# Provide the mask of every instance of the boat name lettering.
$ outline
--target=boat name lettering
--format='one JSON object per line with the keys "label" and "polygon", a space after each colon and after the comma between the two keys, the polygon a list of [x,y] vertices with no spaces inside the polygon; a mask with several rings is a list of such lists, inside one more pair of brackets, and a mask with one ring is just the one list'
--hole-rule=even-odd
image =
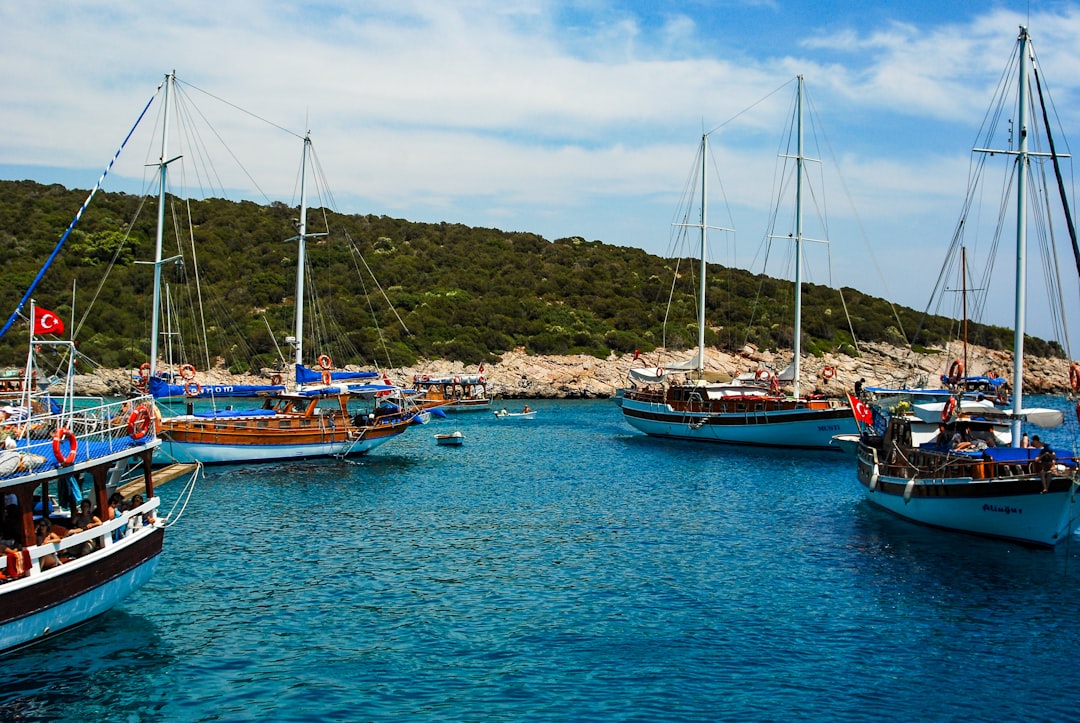
{"label": "boat name lettering", "polygon": [[992,504],[984,504],[983,511],[992,512],[998,512],[1006,514],[1022,514],[1023,509],[1009,506],[1000,506]]}
{"label": "boat name lettering", "polygon": [[830,425],[818,425],[818,431],[825,432],[831,431],[836,432],[841,432],[841,425],[837,424],[832,424]]}

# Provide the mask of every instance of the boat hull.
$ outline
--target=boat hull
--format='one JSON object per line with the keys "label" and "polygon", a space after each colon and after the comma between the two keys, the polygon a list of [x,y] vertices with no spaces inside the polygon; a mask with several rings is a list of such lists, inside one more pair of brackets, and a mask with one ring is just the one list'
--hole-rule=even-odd
{"label": "boat hull", "polygon": [[677,410],[665,402],[643,400],[624,394],[619,401],[625,420],[636,429],[650,436],[737,445],[818,449],[840,452],[840,448],[831,443],[834,436],[841,434],[858,434],[858,426],[848,407],[825,405],[822,409],[800,408],[750,412],[728,412]]}
{"label": "boat hull", "polygon": [[221,464],[329,457],[358,456],[366,453],[403,432],[404,428],[391,434],[373,435],[357,440],[332,440],[317,442],[291,443],[260,443],[255,441],[248,443],[203,442],[165,439],[155,456],[155,463],[175,462],[186,463]]}
{"label": "boat hull", "polygon": [[40,640],[71,628],[107,611],[142,586],[153,576],[161,553],[164,533],[161,527],[153,527],[130,539],[118,543],[106,553],[100,552],[85,559],[66,563],[38,575],[8,582],[0,587],[0,651],[8,651]]}
{"label": "boat hull", "polygon": [[858,476],[869,502],[906,520],[942,529],[1014,541],[1036,546],[1051,547],[1068,538],[1075,528],[1074,520],[1080,512],[1080,501],[1074,472],[1054,474],[1045,485],[1039,474],[997,476],[981,479],[977,477],[915,478],[880,473],[886,466],[879,464],[875,448],[859,445]]}

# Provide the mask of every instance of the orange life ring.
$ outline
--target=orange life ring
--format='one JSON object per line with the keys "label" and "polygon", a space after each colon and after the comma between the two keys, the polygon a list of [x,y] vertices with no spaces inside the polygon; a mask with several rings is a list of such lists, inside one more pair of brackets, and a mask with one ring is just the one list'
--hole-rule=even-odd
{"label": "orange life ring", "polygon": [[1073,391],[1080,391],[1080,365],[1074,362],[1070,367],[1069,375],[1070,385]]}
{"label": "orange life ring", "polygon": [[426,374],[425,374],[421,376],[421,381],[426,383],[430,381],[430,376]]}
{"label": "orange life ring", "polygon": [[136,441],[143,439],[151,429],[151,416],[149,410],[144,406],[140,406],[129,415],[127,422],[127,430],[129,435]]}
{"label": "orange life ring", "polygon": [[327,354],[323,354],[318,357],[318,363],[322,369],[327,370],[332,368],[332,360]]}
{"label": "orange life ring", "polygon": [[201,392],[201,385],[197,381],[191,380],[184,386],[185,394],[189,397],[197,397]]}
{"label": "orange life ring", "polygon": [[825,366],[822,370],[822,379],[829,380],[835,377],[836,373],[835,367],[829,366]]}
{"label": "orange life ring", "polygon": [[328,370],[324,370],[322,373],[322,380],[323,384],[330,385],[332,381],[332,373]]}
{"label": "orange life ring", "polygon": [[274,374],[271,378],[271,383],[274,385],[280,385],[282,380],[281,375],[279,374]]}
{"label": "orange life ring", "polygon": [[957,402],[956,398],[951,396],[945,404],[942,411],[941,420],[944,423],[949,421],[955,412],[957,406]]}
{"label": "orange life ring", "polygon": [[455,384],[459,384],[461,383],[461,379],[460,376],[455,376],[453,380],[454,385]]}
{"label": "orange life ring", "polygon": [[478,378],[480,384],[484,384],[485,382],[485,377],[482,375],[481,374]]}
{"label": "orange life ring", "polygon": [[139,375],[143,380],[144,382],[149,380],[151,367],[150,363],[147,362],[140,365],[139,370]]}
{"label": "orange life ring", "polygon": [[1076,416],[1079,423],[1080,421],[1080,401],[1078,401],[1075,408]]}
{"label": "orange life ring", "polygon": [[997,378],[997,374],[992,371],[988,371],[986,376],[990,379],[992,380]]}
{"label": "orange life ring", "polygon": [[[71,465],[74,461],[76,457],[77,447],[77,441],[73,432],[69,428],[61,427],[56,430],[53,436],[52,447],[55,458],[63,465]],[[69,452],[65,455],[62,451],[61,443],[65,440],[69,442]]]}
{"label": "orange life ring", "polygon": [[769,370],[764,368],[759,368],[755,374],[755,379],[758,381],[767,381],[771,375]]}
{"label": "orange life ring", "polygon": [[191,364],[182,364],[179,370],[182,379],[187,380],[191,380],[195,378],[197,369]]}
{"label": "orange life ring", "polygon": [[964,369],[963,364],[958,360],[953,360],[949,368],[949,371],[947,377],[949,383],[954,384],[958,383],[963,375]]}

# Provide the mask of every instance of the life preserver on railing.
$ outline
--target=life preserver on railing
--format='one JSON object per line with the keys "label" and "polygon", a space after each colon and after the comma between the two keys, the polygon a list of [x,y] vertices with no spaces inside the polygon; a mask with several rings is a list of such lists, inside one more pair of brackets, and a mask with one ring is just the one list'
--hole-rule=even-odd
{"label": "life preserver on railing", "polygon": [[959,360],[955,360],[951,363],[947,377],[950,384],[955,384],[959,382],[963,374],[964,370],[963,364]]}
{"label": "life preserver on railing", "polygon": [[665,375],[665,370],[662,366],[658,366],[656,369],[656,377],[661,378]]}
{"label": "life preserver on railing", "polygon": [[201,392],[201,385],[196,381],[192,380],[187,382],[185,386],[185,392],[186,396],[191,397],[197,397]]}
{"label": "life preserver on railing", "polygon": [[282,378],[280,374],[274,374],[271,378],[271,383],[274,385],[280,385],[282,381]]}
{"label": "life preserver on railing", "polygon": [[459,384],[461,383],[461,379],[460,376],[455,376],[453,380],[454,385],[455,384]]}
{"label": "life preserver on railing", "polygon": [[332,373],[328,370],[324,370],[322,373],[322,382],[326,385],[330,385],[332,381]]}
{"label": "life preserver on railing", "polygon": [[426,383],[430,381],[430,376],[426,374],[425,374],[421,376],[421,381]]}
{"label": "life preserver on railing", "polygon": [[139,370],[139,375],[143,380],[145,382],[149,380],[151,367],[150,363],[147,362],[140,365]]}
{"label": "life preserver on railing", "polygon": [[829,380],[835,377],[836,373],[835,367],[829,366],[825,366],[822,370],[821,374],[823,379]]}
{"label": "life preserver on railing", "polygon": [[947,422],[952,418],[957,406],[957,402],[956,397],[950,397],[945,404],[942,411],[941,420],[943,423]]}
{"label": "life preserver on railing", "polygon": [[[73,432],[69,428],[61,427],[54,432],[52,446],[55,458],[63,465],[69,465],[73,463],[76,457],[77,447],[77,441]],[[66,440],[69,444],[69,452],[65,455],[62,451],[62,442]]]}
{"label": "life preserver on railing", "polygon": [[758,381],[766,381],[770,379],[771,375],[770,370],[763,368],[759,368],[755,374],[755,379]]}
{"label": "life preserver on railing", "polygon": [[193,380],[196,375],[196,368],[191,364],[184,364],[180,366],[179,371],[182,379],[187,380]]}
{"label": "life preserver on railing", "polygon": [[1073,391],[1080,391],[1080,365],[1074,362],[1070,367],[1069,375],[1070,385]]}
{"label": "life preserver on railing", "polygon": [[485,382],[485,377],[482,375],[481,374],[478,378],[478,380],[480,384],[484,384]]}
{"label": "life preserver on railing", "polygon": [[327,354],[323,354],[318,357],[318,363],[322,369],[327,370],[332,368],[332,360]]}
{"label": "life preserver on railing", "polygon": [[990,379],[992,380],[997,378],[997,374],[992,371],[988,371],[986,376]]}
{"label": "life preserver on railing", "polygon": [[151,416],[149,410],[144,406],[140,406],[129,415],[127,422],[127,430],[130,437],[137,441],[143,439],[151,429]]}

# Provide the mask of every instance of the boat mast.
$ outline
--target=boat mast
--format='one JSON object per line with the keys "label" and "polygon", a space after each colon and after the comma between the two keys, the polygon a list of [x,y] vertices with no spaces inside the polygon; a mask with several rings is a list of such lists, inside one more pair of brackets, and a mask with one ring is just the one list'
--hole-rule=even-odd
{"label": "boat mast", "polygon": [[166,76],[163,105],[163,124],[161,154],[159,161],[159,201],[156,233],[152,306],[149,370],[150,377],[155,374],[158,355],[159,318],[161,307],[161,270],[164,262],[162,257],[166,195],[167,166],[173,159],[168,159],[168,126],[169,98],[175,84],[175,70]]}
{"label": "boat mast", "polygon": [[303,335],[304,313],[304,286],[306,247],[306,162],[311,142],[309,132],[304,138],[304,147],[302,159],[300,191],[300,211],[298,229],[298,252],[296,294],[295,351],[295,363],[298,369],[303,362]]}
{"label": "boat mast", "polygon": [[701,172],[702,180],[700,222],[700,262],[699,285],[698,329],[698,347],[696,368],[700,377],[704,371],[705,319],[706,269],[707,237],[707,144],[708,134],[704,133],[702,137],[702,167]]}
{"label": "boat mast", "polygon": [[1021,25],[1019,39],[1019,98],[1018,121],[1019,145],[1017,156],[1018,171],[1017,198],[1016,286],[1014,344],[1013,396],[1013,416],[1011,430],[1012,446],[1017,447],[1020,441],[1022,421],[1020,415],[1022,409],[1024,340],[1026,305],[1026,206],[1028,161],[1028,107],[1030,100],[1030,89],[1028,83],[1030,60],[1028,29]]}
{"label": "boat mast", "polygon": [[793,392],[795,399],[800,397],[801,320],[801,282],[803,223],[802,190],[804,156],[802,115],[803,93],[803,75],[797,75],[797,147],[796,166],[797,170],[796,193],[795,267],[794,281],[795,291],[793,355]]}

